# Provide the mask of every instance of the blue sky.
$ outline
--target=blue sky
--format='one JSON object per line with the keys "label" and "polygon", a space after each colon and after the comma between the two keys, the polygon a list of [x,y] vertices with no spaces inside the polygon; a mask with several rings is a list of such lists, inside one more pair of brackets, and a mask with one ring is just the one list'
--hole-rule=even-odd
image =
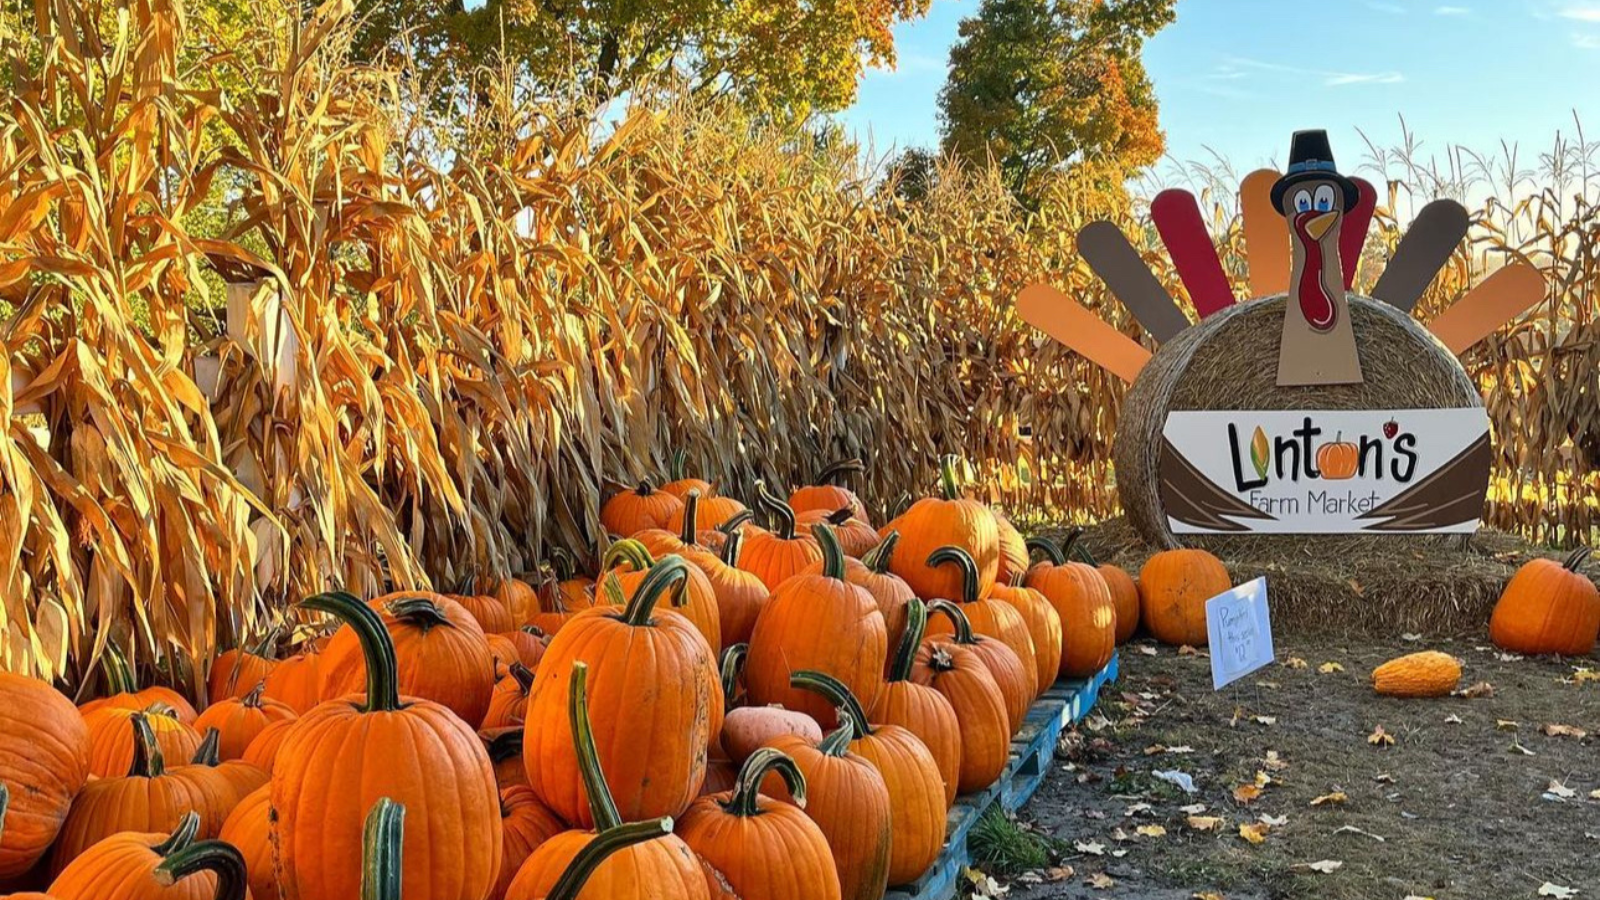
{"label": "blue sky", "polygon": [[[1147,43],[1145,60],[1159,96],[1169,155],[1176,159],[1210,161],[1212,150],[1229,160],[1239,173],[1285,157],[1290,133],[1297,128],[1327,127],[1342,168],[1354,171],[1366,152],[1357,128],[1383,147],[1401,142],[1400,115],[1422,144],[1423,155],[1442,152],[1451,143],[1493,152],[1502,140],[1520,143],[1524,167],[1535,167],[1558,131],[1569,136],[1574,132],[1573,111],[1600,137],[1600,0],[1178,0],[1177,21]],[[897,27],[898,70],[868,73],[856,104],[840,115],[845,125],[881,154],[902,147],[938,145],[937,94],[944,81],[947,56],[961,18],[977,13],[978,0],[934,0],[928,17]]]}

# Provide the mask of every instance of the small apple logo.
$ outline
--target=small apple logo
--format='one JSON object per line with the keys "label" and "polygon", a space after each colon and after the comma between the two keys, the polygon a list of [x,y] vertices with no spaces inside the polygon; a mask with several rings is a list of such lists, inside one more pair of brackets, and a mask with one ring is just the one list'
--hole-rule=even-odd
{"label": "small apple logo", "polygon": [[1391,419],[1382,426],[1383,435],[1388,439],[1394,439],[1399,432],[1399,425],[1395,420]]}

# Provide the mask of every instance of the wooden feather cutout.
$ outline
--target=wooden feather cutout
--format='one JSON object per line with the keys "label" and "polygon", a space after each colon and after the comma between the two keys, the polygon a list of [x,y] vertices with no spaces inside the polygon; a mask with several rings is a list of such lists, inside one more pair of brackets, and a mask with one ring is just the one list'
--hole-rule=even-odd
{"label": "wooden feather cutout", "polygon": [[1251,293],[1256,297],[1264,297],[1285,293],[1288,289],[1290,274],[1290,242],[1281,213],[1272,205],[1271,190],[1281,173],[1271,169],[1253,171],[1242,180],[1240,189],[1242,224],[1248,262]]}
{"label": "wooden feather cutout", "polygon": [[1017,301],[1017,311],[1023,319],[1126,382],[1132,383],[1152,355],[1144,347],[1110,326],[1088,309],[1054,288],[1043,284],[1036,284],[1022,290]]}
{"label": "wooden feather cutout", "polygon": [[1454,353],[1458,355],[1546,298],[1546,284],[1543,275],[1534,267],[1521,263],[1513,263],[1498,270],[1468,292],[1429,323],[1428,329]]}
{"label": "wooden feather cutout", "polygon": [[1085,226],[1078,234],[1077,246],[1079,254],[1156,341],[1166,342],[1190,326],[1190,322],[1152,272],[1121,230],[1110,221],[1098,221]]}
{"label": "wooden feather cutout", "polygon": [[1233,304],[1235,297],[1194,195],[1186,190],[1170,189],[1159,193],[1151,203],[1151,217],[1181,279],[1202,319]]}
{"label": "wooden feather cutout", "polygon": [[1346,211],[1341,223],[1340,251],[1345,289],[1349,290],[1352,286],[1367,238],[1370,224],[1375,212],[1377,196],[1375,187],[1364,179],[1352,178],[1360,193],[1360,200],[1353,209]]}
{"label": "wooden feather cutout", "polygon": [[1467,211],[1460,204],[1450,200],[1437,200],[1424,207],[1411,223],[1372,292],[1372,296],[1404,311],[1412,310],[1435,276],[1446,263],[1467,233],[1470,222]]}

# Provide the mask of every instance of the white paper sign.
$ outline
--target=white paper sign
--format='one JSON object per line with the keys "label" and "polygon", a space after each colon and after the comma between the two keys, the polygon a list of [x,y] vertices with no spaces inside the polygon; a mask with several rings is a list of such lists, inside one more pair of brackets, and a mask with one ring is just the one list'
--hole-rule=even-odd
{"label": "white paper sign", "polygon": [[1487,416],[1481,407],[1464,408],[1361,411],[1357,410],[1175,411],[1165,421],[1160,469],[1162,503],[1174,533],[1471,533],[1479,527],[1492,459]]}
{"label": "white paper sign", "polygon": [[1208,638],[1214,689],[1218,689],[1272,662],[1275,658],[1271,632],[1266,581],[1264,577],[1237,587],[1206,602]]}

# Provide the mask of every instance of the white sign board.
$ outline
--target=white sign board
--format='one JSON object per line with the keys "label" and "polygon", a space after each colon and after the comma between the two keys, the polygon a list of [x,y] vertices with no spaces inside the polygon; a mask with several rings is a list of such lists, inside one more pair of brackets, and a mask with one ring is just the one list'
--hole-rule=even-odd
{"label": "white sign board", "polygon": [[1174,411],[1164,424],[1160,471],[1162,504],[1174,533],[1469,533],[1477,530],[1483,509],[1491,461],[1487,415],[1481,407],[1380,411]]}
{"label": "white sign board", "polygon": [[1206,608],[1208,638],[1214,689],[1218,689],[1274,661],[1275,656],[1271,632],[1266,581],[1264,577],[1237,587],[1207,601]]}

